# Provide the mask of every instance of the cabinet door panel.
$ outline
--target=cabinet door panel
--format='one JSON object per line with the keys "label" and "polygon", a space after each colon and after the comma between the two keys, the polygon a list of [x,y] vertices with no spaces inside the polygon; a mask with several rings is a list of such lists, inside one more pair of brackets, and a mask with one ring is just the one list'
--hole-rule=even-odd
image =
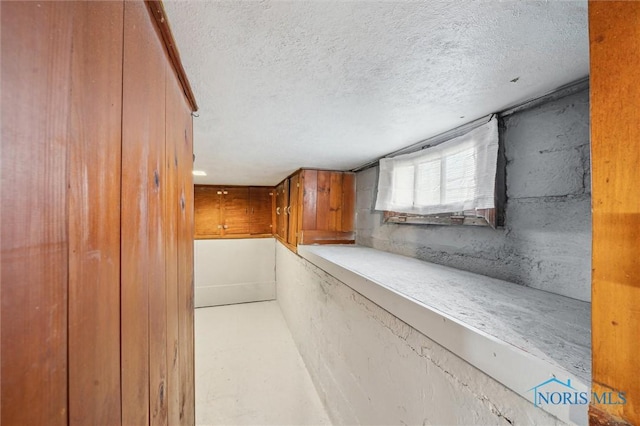
{"label": "cabinet door panel", "polygon": [[343,173],[339,172],[331,172],[330,177],[329,211],[329,231],[342,231],[342,212],[343,190],[342,182],[343,178]]}
{"label": "cabinet door panel", "polygon": [[331,172],[327,171],[318,171],[317,178],[317,190],[316,213],[316,230],[330,230],[331,222],[330,208],[331,204],[330,196],[331,182]]}
{"label": "cabinet door panel", "polygon": [[248,212],[249,204],[249,191],[248,187],[235,187],[231,188],[224,188],[223,194],[224,222],[224,235],[241,234],[249,234],[249,216]]}
{"label": "cabinet door panel", "polygon": [[288,206],[288,201],[289,195],[288,190],[289,186],[288,183],[288,179],[278,186],[277,191],[277,210],[279,213],[277,214],[278,234],[282,239],[287,240],[288,222],[287,218],[286,209]]}
{"label": "cabinet door panel", "polygon": [[249,187],[250,234],[268,234],[272,233],[272,197],[273,189],[268,187]]}
{"label": "cabinet door panel", "polygon": [[301,175],[301,190],[303,191],[302,212],[301,211],[302,223],[300,229],[303,230],[312,230],[316,229],[316,221],[317,203],[318,187],[317,183],[318,175],[318,171],[314,170],[304,170]]}
{"label": "cabinet door panel", "polygon": [[221,214],[221,206],[222,188],[207,186],[195,186],[194,194],[195,224],[195,237],[198,238],[210,236],[219,236],[221,233],[221,226],[223,222]]}
{"label": "cabinet door panel", "polygon": [[350,232],[354,231],[355,213],[355,194],[356,190],[355,173],[343,173],[342,193],[342,225],[341,230],[345,232]]}
{"label": "cabinet door panel", "polygon": [[298,221],[298,212],[299,208],[298,203],[299,175],[297,174],[289,178],[289,203],[287,209],[288,217],[287,215],[288,227],[288,231],[287,242],[292,245],[297,245]]}

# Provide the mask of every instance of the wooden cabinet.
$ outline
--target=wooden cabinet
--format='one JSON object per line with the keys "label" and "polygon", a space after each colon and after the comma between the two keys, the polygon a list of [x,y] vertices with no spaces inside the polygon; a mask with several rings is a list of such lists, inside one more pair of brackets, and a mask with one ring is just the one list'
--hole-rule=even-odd
{"label": "wooden cabinet", "polygon": [[275,214],[276,220],[276,228],[275,235],[283,240],[287,241],[288,231],[288,223],[286,217],[286,211],[289,205],[289,182],[288,179],[279,184],[276,188]]}
{"label": "wooden cabinet", "polygon": [[221,211],[222,221],[222,231],[224,235],[245,235],[250,234],[249,227],[250,218],[249,211],[249,187],[226,187],[222,189],[222,207]]}
{"label": "wooden cabinet", "polygon": [[195,239],[225,238],[244,238],[272,236],[272,217],[274,189],[270,187],[223,186],[196,185],[194,190],[195,204]]}
{"label": "wooden cabinet", "polygon": [[192,111],[197,109],[175,50],[161,3],[154,1],[99,2],[0,2],[2,33],[2,129],[0,166],[2,201],[0,205],[1,332],[0,425],[108,425],[194,424],[193,323],[193,260]]}
{"label": "wooden cabinet", "polygon": [[355,239],[354,229],[355,211],[355,174],[348,172],[301,169],[290,176],[276,187],[277,206],[276,210],[277,220],[276,236],[292,250],[299,244],[323,244],[354,243]]}
{"label": "wooden cabinet", "polygon": [[273,209],[274,189],[270,187],[249,187],[249,231],[251,235],[264,234],[273,234],[272,221]]}
{"label": "wooden cabinet", "polygon": [[221,188],[203,185],[195,185],[194,192],[195,233],[196,237],[201,236],[218,236],[222,234],[221,199]]}

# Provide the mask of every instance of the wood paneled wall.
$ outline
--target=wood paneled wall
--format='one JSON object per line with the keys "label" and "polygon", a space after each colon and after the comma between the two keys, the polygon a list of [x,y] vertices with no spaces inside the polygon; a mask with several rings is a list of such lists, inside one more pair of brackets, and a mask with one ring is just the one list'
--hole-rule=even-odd
{"label": "wood paneled wall", "polygon": [[640,68],[640,3],[623,1],[590,1],[589,7],[591,77],[590,81],[591,99],[592,219],[593,233],[592,290],[593,392],[612,392],[614,401],[619,402],[618,392],[625,392],[626,403],[614,405],[592,404],[590,408],[590,424],[640,424],[640,362],[638,358],[640,347],[640,195],[640,86],[637,81]]}
{"label": "wood paneled wall", "polygon": [[[0,348],[0,420],[3,425],[79,424],[194,424],[193,319],[193,255],[192,110],[196,107],[180,67],[171,62],[166,46],[170,34],[159,2],[101,1],[95,2],[1,2],[2,116],[0,233]],[[168,50],[177,58],[173,43]]]}
{"label": "wood paneled wall", "polygon": [[68,310],[69,424],[118,424],[121,415],[120,386],[120,200],[121,175],[123,4],[118,2],[101,2],[94,4],[82,2],[74,6],[72,66],[68,169],[68,227],[69,243]]}
{"label": "wood paneled wall", "polygon": [[1,2],[1,95],[2,109],[0,234],[1,368],[0,422],[4,425],[66,425],[68,420],[67,346],[69,260],[69,238],[67,214],[68,187],[67,182],[68,167],[71,100],[71,76],[74,6],[68,3]]}

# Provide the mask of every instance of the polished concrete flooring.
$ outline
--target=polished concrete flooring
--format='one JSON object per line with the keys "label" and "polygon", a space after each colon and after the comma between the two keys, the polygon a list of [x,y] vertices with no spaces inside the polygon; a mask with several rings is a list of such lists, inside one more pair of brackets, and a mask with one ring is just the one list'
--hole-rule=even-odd
{"label": "polished concrete flooring", "polygon": [[195,309],[196,425],[329,425],[330,421],[295,345],[277,302],[271,301]]}

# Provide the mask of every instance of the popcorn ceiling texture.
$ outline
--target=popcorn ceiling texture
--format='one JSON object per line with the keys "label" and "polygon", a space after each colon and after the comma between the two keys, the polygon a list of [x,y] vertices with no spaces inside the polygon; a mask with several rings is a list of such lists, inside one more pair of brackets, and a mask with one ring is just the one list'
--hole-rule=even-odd
{"label": "popcorn ceiling texture", "polygon": [[207,171],[208,177],[196,177],[196,183],[273,185],[299,167],[350,169],[388,153],[544,93],[588,75],[587,1],[502,1],[432,0],[428,1],[165,1],[165,8],[189,79],[201,109],[194,122],[195,168]]}
{"label": "popcorn ceiling texture", "polygon": [[503,134],[505,143],[507,200],[505,228],[496,230],[475,227],[396,225],[382,223],[382,213],[373,210],[377,183],[377,167],[357,173],[357,244],[401,254],[529,286],[585,301],[591,301],[591,204],[590,181],[589,108],[589,94],[586,90],[504,118],[506,129]]}

